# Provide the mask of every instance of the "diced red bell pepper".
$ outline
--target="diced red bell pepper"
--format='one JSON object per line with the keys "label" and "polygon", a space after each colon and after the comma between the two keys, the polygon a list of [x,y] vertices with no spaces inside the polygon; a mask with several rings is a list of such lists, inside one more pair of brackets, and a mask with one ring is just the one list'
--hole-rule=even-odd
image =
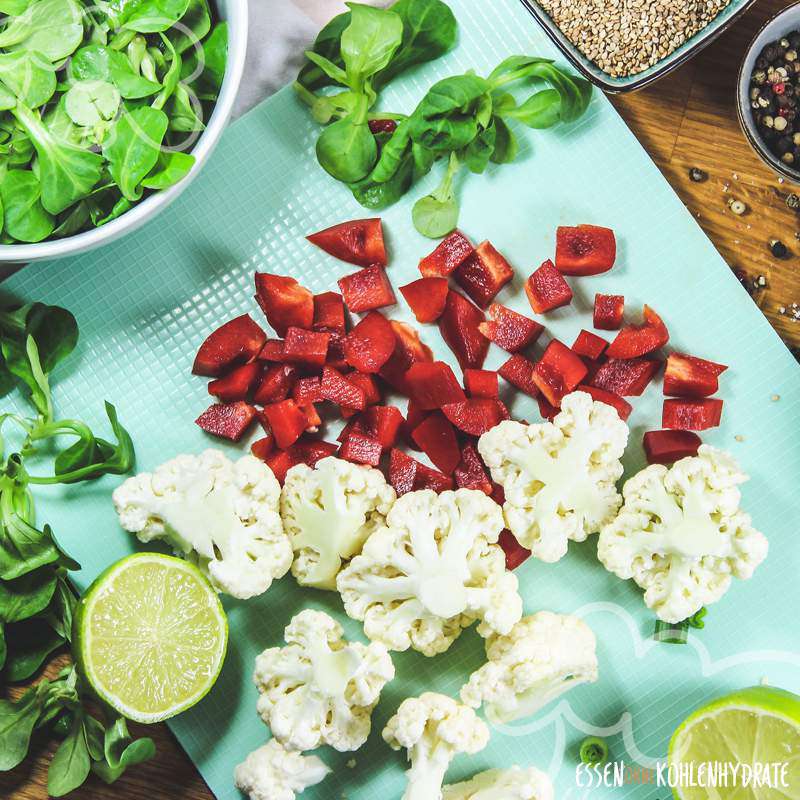
{"label": "diced red bell pepper", "polygon": [[329,291],[314,296],[313,330],[329,332],[336,331],[344,333],[345,329],[345,313],[342,295],[336,292]]}
{"label": "diced red bell pepper", "polygon": [[344,277],[338,281],[346,306],[352,313],[363,312],[396,304],[396,299],[390,283],[385,271],[379,267],[369,267]]}
{"label": "diced red bell pepper", "polygon": [[436,467],[446,474],[451,474],[460,461],[461,457],[453,427],[449,421],[439,412],[433,412],[412,431],[412,437],[421,450],[428,456]]}
{"label": "diced red bell pepper", "polygon": [[466,399],[465,394],[450,366],[444,362],[419,362],[411,366],[406,375],[406,379],[410,395],[421,410],[432,410],[441,408],[445,404],[458,402]]}
{"label": "diced red bell pepper", "polygon": [[698,450],[703,441],[695,432],[683,430],[661,430],[645,432],[643,439],[643,444],[647,459],[649,464],[671,464],[685,457],[697,455]]}
{"label": "diced red bell pepper", "polygon": [[540,416],[545,420],[552,422],[557,414],[560,412],[560,407],[552,405],[544,396],[540,394],[536,398],[539,410]]}
{"label": "diced red bell pepper", "polygon": [[343,332],[337,331],[331,331],[328,349],[327,364],[341,371],[349,369],[349,365],[346,360],[344,353],[344,343],[346,336]]}
{"label": "diced red bell pepper", "polygon": [[368,121],[368,127],[373,134],[386,133],[391,134],[397,129],[397,122],[392,119],[372,119]]}
{"label": "diced red bell pepper", "polygon": [[557,230],[556,239],[556,266],[563,274],[581,276],[600,274],[610,270],[614,265],[616,254],[616,246],[615,235],[611,229],[592,225],[580,225],[575,227],[560,226]]}
{"label": "diced red bell pepper", "polygon": [[399,288],[418,322],[423,323],[432,323],[440,317],[444,309],[448,291],[448,282],[446,278],[436,277],[424,277]]}
{"label": "diced red bell pepper", "polygon": [[414,490],[421,490],[429,489],[437,493],[439,493],[453,489],[453,478],[445,474],[438,470],[421,463],[419,463],[416,472]]}
{"label": "diced red bell pepper", "polygon": [[668,399],[664,401],[662,417],[662,428],[698,431],[716,427],[720,424],[723,405],[723,400],[714,398],[707,398],[700,400],[676,399]]}
{"label": "diced red bell pepper", "polygon": [[464,386],[469,397],[481,397],[497,399],[499,396],[499,386],[498,373],[490,370],[484,370],[466,369],[464,372]]}
{"label": "diced red bell pepper", "polygon": [[358,430],[352,430],[342,443],[338,454],[340,458],[359,464],[373,466],[378,466],[382,453],[382,445],[378,440]]}
{"label": "diced red bell pepper", "polygon": [[308,236],[309,241],[331,255],[343,261],[365,267],[377,266],[385,268],[387,261],[381,218],[370,218],[350,221],[338,224]]}
{"label": "diced red bell pepper", "polygon": [[251,362],[258,355],[267,339],[266,333],[252,319],[249,315],[245,314],[226,323],[209,335],[198,350],[192,369],[193,374],[211,377],[221,376],[234,367]]}
{"label": "diced red bell pepper", "polygon": [[471,368],[481,368],[488,352],[489,341],[480,331],[479,326],[485,319],[483,312],[460,294],[451,290],[448,294],[444,312],[439,320],[439,329],[444,340],[456,357],[462,369]]}
{"label": "diced red bell pepper", "polygon": [[531,556],[531,551],[522,546],[507,528],[500,535],[498,541],[506,556],[506,568],[513,571]]}
{"label": "diced red bell pepper", "polygon": [[617,412],[621,420],[626,421],[629,417],[633,409],[632,405],[625,400],[620,396],[616,394],[597,387],[586,385],[579,385],[576,390],[590,394],[594,400],[604,403],[614,408]]}
{"label": "diced red bell pepper", "polygon": [[643,324],[625,326],[617,335],[606,351],[608,358],[630,359],[641,357],[665,345],[669,339],[668,329],[659,316],[653,309],[646,305],[643,310],[644,320]]}
{"label": "diced red bell pepper", "polygon": [[406,379],[406,373],[414,363],[434,361],[431,350],[421,340],[418,332],[408,324],[394,320],[389,321],[396,336],[395,351],[379,372],[380,377],[384,380],[393,388],[408,397],[409,391]]}
{"label": "diced red bell pepper", "polygon": [[256,415],[256,408],[243,401],[239,401],[231,404],[215,404],[211,406],[196,419],[196,424],[207,433],[236,442],[240,440],[253,421]]}
{"label": "diced red bell pepper", "polygon": [[519,354],[515,354],[499,368],[498,372],[501,377],[514,386],[530,396],[535,397],[539,394],[539,390],[532,377],[533,373],[534,364],[526,358]]}
{"label": "diced red bell pepper", "polygon": [[639,358],[630,360],[610,359],[602,364],[590,382],[592,386],[603,389],[621,396],[640,396],[660,368],[662,362],[652,359]]}
{"label": "diced red bell pepper", "polygon": [[414,400],[410,398],[407,405],[405,424],[401,427],[401,432],[404,440],[411,449],[420,450],[413,438],[412,435],[413,430],[427,417],[430,412],[423,411]]}
{"label": "diced red bell pepper", "polygon": [[258,356],[258,360],[276,363],[282,363],[285,361],[284,346],[284,341],[279,339],[268,339],[265,343]]}
{"label": "diced red bell pepper", "polygon": [[379,403],[382,398],[380,390],[373,375],[356,372],[347,373],[346,380],[355,385],[360,387],[364,392],[365,400],[365,408],[372,405]]}
{"label": "diced red bell pepper", "polygon": [[306,330],[290,326],[286,333],[283,350],[285,360],[294,363],[304,364],[313,367],[321,367],[326,363],[330,333]]}
{"label": "diced red bell pepper", "polygon": [[392,449],[390,453],[389,472],[389,483],[395,490],[399,496],[414,490],[417,469],[420,464],[420,462],[398,449]]}
{"label": "diced red bell pepper", "polygon": [[719,388],[718,376],[726,370],[727,366],[689,355],[680,353],[671,353],[667,359],[664,380],[664,394],[677,397],[702,398],[715,394]]}
{"label": "diced red bell pepper", "polygon": [[484,492],[487,496],[491,496],[493,489],[492,483],[487,474],[483,463],[475,446],[469,443],[461,451],[461,461],[454,472],[455,483],[460,488],[472,489]]}
{"label": "diced red bell pepper", "polygon": [[295,368],[290,365],[276,364],[267,369],[254,395],[254,402],[260,405],[266,405],[284,400],[288,397],[297,377]]}
{"label": "diced red bell pepper", "polygon": [[274,440],[274,436],[271,432],[263,438],[258,440],[251,445],[251,452],[253,456],[262,460],[266,460],[269,455],[274,451],[275,444]]}
{"label": "diced red bell pepper", "polygon": [[320,377],[316,376],[311,376],[298,379],[292,390],[292,397],[298,405],[306,405],[310,403],[318,403],[325,399],[322,394]]}
{"label": "diced red bell pepper", "polygon": [[308,418],[305,412],[290,398],[282,401],[265,406],[264,413],[274,434],[277,446],[281,449],[285,449],[293,445],[304,432],[308,426]]}
{"label": "diced red bell pepper", "polygon": [[395,445],[401,427],[405,421],[400,410],[393,406],[370,406],[364,411],[361,420],[367,433],[380,442],[384,450],[388,450]]}
{"label": "diced red bell pepper", "polygon": [[344,343],[344,354],[348,364],[358,371],[365,373],[377,373],[389,359],[395,350],[396,338],[394,331],[389,321],[377,311],[372,311],[361,320],[345,338]]}
{"label": "diced red bell pepper", "polygon": [[593,314],[593,324],[594,328],[604,330],[619,330],[622,325],[624,310],[624,296],[620,295],[607,295],[599,293],[595,295]]}
{"label": "diced red bell pepper", "polygon": [[236,368],[228,374],[209,383],[208,390],[209,394],[216,396],[224,404],[247,399],[253,386],[261,375],[262,365],[256,361]]}
{"label": "diced red bell pepper", "polygon": [[567,305],[572,302],[573,294],[571,288],[562,275],[556,268],[550,260],[546,260],[539,268],[532,273],[525,285],[525,291],[533,311],[538,314],[545,313],[556,308]]}
{"label": "diced red bell pepper", "polygon": [[478,306],[485,309],[499,292],[513,277],[513,269],[508,262],[489,241],[484,241],[460,264],[453,274],[455,281]]}
{"label": "diced red bell pepper", "polygon": [[458,268],[463,261],[472,253],[474,248],[469,241],[460,231],[455,230],[441,241],[434,251],[420,261],[419,268],[423,276],[428,277],[436,276],[447,277]]}
{"label": "diced red bell pepper", "polygon": [[301,440],[286,450],[276,450],[264,459],[281,485],[283,485],[288,470],[295,465],[303,463],[312,468],[321,459],[335,454],[338,449],[336,445],[320,440],[311,439],[307,440]]}
{"label": "diced red bell pepper", "polygon": [[256,298],[269,323],[281,338],[291,326],[308,329],[312,327],[314,312],[314,301],[312,293],[291,277],[265,273],[255,273]]}
{"label": "diced red bell pepper", "polygon": [[493,500],[497,503],[502,506],[505,502],[505,492],[503,487],[499,483],[492,482],[492,492],[491,496]]}
{"label": "diced red bell pepper", "polygon": [[472,436],[480,436],[494,427],[500,422],[510,418],[504,403],[496,399],[482,398],[475,398],[442,406],[442,411],[449,421],[458,429]]}
{"label": "diced red bell pepper", "polygon": [[323,398],[341,407],[358,410],[364,410],[366,401],[365,392],[361,387],[351,382],[337,370],[326,365],[323,370],[320,389]]}
{"label": "diced red bell pepper", "polygon": [[337,437],[337,441],[342,442],[347,438],[352,431],[357,431],[366,432],[361,413],[356,412],[348,420],[341,430]]}
{"label": "diced red bell pepper", "polygon": [[535,365],[533,370],[532,379],[541,392],[552,405],[560,407],[562,398],[576,388],[587,374],[587,369],[580,357],[558,340],[553,339],[548,345],[541,359]]}
{"label": "diced red bell pepper", "polygon": [[316,432],[322,423],[322,420],[313,403],[309,403],[301,406],[300,407],[303,412],[306,416],[307,420],[306,432]]}
{"label": "diced red bell pepper", "polygon": [[516,353],[535,342],[544,330],[544,326],[500,304],[494,303],[488,307],[488,313],[490,320],[479,325],[480,332],[493,343],[510,353]]}
{"label": "diced red bell pepper", "polygon": [[584,329],[579,334],[571,348],[575,353],[591,360],[596,361],[603,353],[608,346],[608,342],[595,334]]}

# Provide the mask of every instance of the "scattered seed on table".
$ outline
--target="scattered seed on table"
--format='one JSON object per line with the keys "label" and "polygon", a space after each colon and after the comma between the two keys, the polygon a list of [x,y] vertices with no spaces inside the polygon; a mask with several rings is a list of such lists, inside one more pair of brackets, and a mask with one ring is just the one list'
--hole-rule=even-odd
{"label": "scattered seed on table", "polygon": [[778,394],[774,394],[771,396],[771,400],[774,402],[776,402],[780,400],[780,395]]}
{"label": "scattered seed on table", "polygon": [[705,171],[696,167],[689,168],[689,178],[694,182],[705,182],[708,178],[708,173]]}
{"label": "scattered seed on table", "polygon": [[793,210],[797,210],[800,206],[800,196],[794,193],[791,193],[786,197],[785,202],[788,208]]}
{"label": "scattered seed on table", "polygon": [[728,202],[729,207],[732,213],[738,216],[742,215],[747,211],[747,207],[743,201],[736,199],[731,198]]}
{"label": "scattered seed on table", "polygon": [[785,258],[788,254],[788,249],[784,243],[777,239],[771,239],[769,242],[769,249],[773,256],[777,258]]}

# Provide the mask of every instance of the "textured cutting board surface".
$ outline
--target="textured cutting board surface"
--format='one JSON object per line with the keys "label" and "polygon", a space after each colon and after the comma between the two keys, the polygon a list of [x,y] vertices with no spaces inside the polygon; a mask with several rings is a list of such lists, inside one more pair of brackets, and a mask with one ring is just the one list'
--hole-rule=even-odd
{"label": "textured cutting board surface", "polygon": [[[732,365],[723,378],[724,423],[704,440],[732,450],[752,478],[744,488],[744,506],[771,541],[770,555],[750,582],[736,582],[722,602],[710,608],[707,627],[685,647],[649,643],[654,621],[635,587],[608,574],[595,559],[596,540],[570,545],[569,556],[554,566],[528,560],[518,571],[527,614],[543,608],[583,614],[598,636],[601,680],[578,689],[531,721],[493,730],[490,746],[476,757],[461,757],[447,775],[451,782],[486,767],[533,764],[552,772],[560,798],[583,797],[574,780],[576,746],[587,733],[605,729],[614,758],[646,766],[664,755],[671,732],[693,707],[728,690],[762,680],[800,692],[800,630],[796,618],[800,556],[796,543],[800,468],[800,369],[604,97],[595,96],[587,116],[572,128],[522,136],[526,143],[519,163],[463,180],[461,228],[475,240],[489,237],[517,269],[517,278],[498,299],[525,313],[523,280],[542,260],[553,256],[555,226],[587,222],[614,227],[620,244],[617,267],[600,277],[576,280],[574,305],[547,315],[548,333],[570,344],[582,327],[590,328],[594,292],[623,293],[629,310],[651,303],[670,326],[672,347]],[[209,403],[205,381],[189,374],[196,347],[221,322],[243,312],[260,316],[252,299],[252,272],[290,273],[315,292],[335,288],[335,280],[353,270],[308,245],[303,234],[364,213],[347,192],[321,172],[312,153],[318,129],[287,89],[233,125],[201,176],[161,218],[120,243],[79,258],[29,267],[4,285],[8,292],[68,307],[77,315],[83,336],[77,353],[55,376],[57,402],[63,413],[81,415],[102,429],[102,400],[114,401],[136,444],[139,470],[148,470],[177,454],[217,445],[233,457],[247,448],[214,443],[191,422]],[[325,609],[343,622],[349,637],[362,638],[360,625],[346,619],[336,595],[301,589],[287,576],[260,599],[229,603],[231,647],[219,684],[199,706],[172,722],[173,729],[219,798],[238,798],[232,783],[232,768],[268,737],[255,712],[252,661],[261,648],[278,645],[290,616],[307,606]],[[382,743],[379,732],[402,699],[429,689],[453,694],[483,660],[482,642],[468,630],[446,654],[431,660],[415,653],[396,654],[397,677],[386,689],[373,718],[373,735],[348,769],[351,754],[319,753],[335,770],[326,782],[302,795],[310,800],[381,800],[402,795],[404,760]],[[483,74],[510,53],[551,54],[551,48],[522,7],[511,0],[489,4],[476,0],[452,0],[462,31],[458,49],[395,83],[383,98],[383,107],[409,112],[432,80],[472,68]],[[135,549],[133,538],[119,529],[109,497],[118,479],[108,478],[87,487],[47,490],[39,512],[84,567],[77,580],[85,586],[109,563]],[[419,276],[415,264],[432,245],[412,230],[409,201],[438,180],[438,171],[413,197],[382,214],[391,254],[389,274],[395,288]],[[641,434],[660,425],[661,385],[654,385],[635,404],[626,466],[629,474],[642,466]],[[648,785],[591,790],[591,797],[664,798],[668,790]],[[424,326],[423,337],[438,357],[454,362],[433,326]],[[538,421],[536,403],[518,395],[513,404],[515,415]],[[403,302],[390,312],[397,318],[412,320]],[[503,355],[493,348],[486,365],[497,367]]]}

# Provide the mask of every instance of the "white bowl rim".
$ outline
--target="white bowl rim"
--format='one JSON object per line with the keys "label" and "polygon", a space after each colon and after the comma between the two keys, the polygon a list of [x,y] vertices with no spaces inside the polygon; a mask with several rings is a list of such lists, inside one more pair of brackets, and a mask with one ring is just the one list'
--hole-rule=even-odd
{"label": "white bowl rim", "polygon": [[188,186],[197,175],[218,142],[229,120],[243,75],[247,50],[248,28],[248,0],[226,0],[224,19],[236,18],[236,25],[229,29],[228,60],[219,97],[206,127],[191,152],[196,157],[196,162],[189,174],[177,184],[165,190],[152,194],[116,219],[98,228],[68,237],[27,244],[0,245],[0,264],[24,263],[74,255],[108,243],[138,228],[175,200]]}

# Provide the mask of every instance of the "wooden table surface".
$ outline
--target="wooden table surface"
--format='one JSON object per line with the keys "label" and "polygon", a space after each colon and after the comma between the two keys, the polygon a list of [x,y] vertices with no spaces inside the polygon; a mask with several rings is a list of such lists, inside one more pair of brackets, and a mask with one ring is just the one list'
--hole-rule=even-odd
{"label": "wooden table surface", "polygon": [[[734,27],[679,71],[639,93],[614,97],[612,101],[731,268],[741,272],[751,284],[763,275],[767,285],[755,292],[754,298],[786,343],[800,352],[800,320],[792,322],[792,303],[800,304],[800,216],[786,207],[785,197],[793,190],[765,167],[750,149],[738,127],[735,106],[735,78],[744,48],[764,21],[788,3],[784,0],[760,0]],[[172,800],[210,800],[212,795],[165,725],[158,725],[145,732],[157,741],[157,758],[137,768],[110,788],[93,778],[70,796],[78,800],[152,800],[157,797]],[[0,796],[23,800],[41,800],[46,797],[46,764],[53,750],[48,741],[36,741],[32,758],[10,773],[0,773]],[[772,256],[767,243],[775,237],[786,243],[791,254],[780,261]],[[746,202],[748,212],[739,218],[730,212],[727,203],[732,197]],[[692,166],[708,172],[708,181],[693,183],[687,173]],[[131,726],[141,734],[142,726]]]}

